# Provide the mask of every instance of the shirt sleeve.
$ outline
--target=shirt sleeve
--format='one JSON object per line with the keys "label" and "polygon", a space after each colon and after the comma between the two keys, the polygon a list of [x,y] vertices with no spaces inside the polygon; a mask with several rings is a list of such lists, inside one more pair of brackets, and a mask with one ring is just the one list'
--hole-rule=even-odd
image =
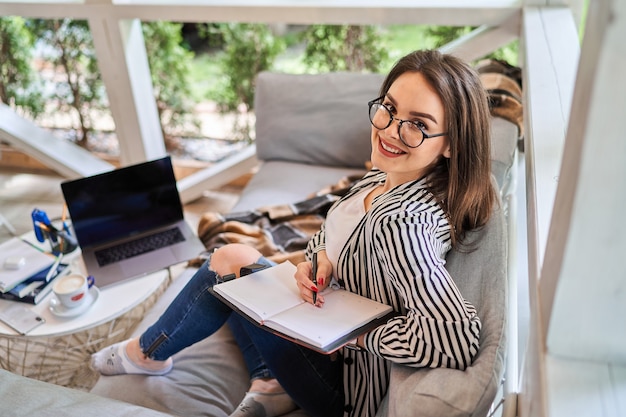
{"label": "shirt sleeve", "polygon": [[327,223],[323,222],[319,231],[314,234],[308,242],[305,254],[308,260],[312,259],[312,254],[326,249],[325,240],[325,232],[326,224]]}
{"label": "shirt sleeve", "polygon": [[463,369],[470,365],[479,348],[479,336],[481,324],[474,307],[464,299],[445,267],[445,254],[449,245],[449,226],[447,220],[431,212],[407,213],[404,217],[388,219],[383,223],[375,236],[380,246],[388,249],[380,252],[387,273],[403,304],[405,314],[396,317],[365,336],[365,346],[370,352],[395,362],[417,367],[443,367]]}

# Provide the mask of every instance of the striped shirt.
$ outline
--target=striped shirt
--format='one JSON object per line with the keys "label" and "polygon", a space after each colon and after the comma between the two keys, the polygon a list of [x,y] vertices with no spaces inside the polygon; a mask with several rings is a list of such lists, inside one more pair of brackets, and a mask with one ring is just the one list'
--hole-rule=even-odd
{"label": "striped shirt", "polygon": [[[335,269],[339,283],[348,290],[392,306],[400,314],[365,336],[366,353],[343,348],[345,410],[344,417],[374,416],[387,391],[391,366],[393,362],[413,367],[442,367],[464,369],[470,365],[479,348],[480,321],[473,306],[464,299],[445,268],[445,257],[451,246],[450,225],[444,212],[437,203],[422,179],[400,185],[374,199],[371,207],[359,222],[342,249]],[[372,169],[350,191],[332,207],[329,213],[359,191],[385,183],[386,173]],[[310,241],[307,250],[308,255],[325,249],[326,224]]]}

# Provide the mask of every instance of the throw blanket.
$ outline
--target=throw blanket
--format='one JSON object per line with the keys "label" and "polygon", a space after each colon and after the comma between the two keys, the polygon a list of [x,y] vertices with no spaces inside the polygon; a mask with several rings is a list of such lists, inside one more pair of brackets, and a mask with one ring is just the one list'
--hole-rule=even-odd
{"label": "throw blanket", "polygon": [[[263,207],[251,211],[222,214],[215,212],[208,212],[202,215],[198,228],[198,235],[207,250],[207,254],[222,246],[231,243],[242,243],[256,248],[267,258],[278,263],[289,260],[296,264],[305,260],[305,250],[308,242],[314,233],[319,230],[328,210],[332,204],[344,194],[362,176],[351,176],[343,178],[338,182],[317,192],[309,198],[298,203]],[[191,266],[200,266],[207,255],[205,254],[194,260],[190,261]]]}
{"label": "throw blanket", "polygon": [[522,94],[522,77],[520,68],[509,64],[502,60],[490,59],[486,59],[478,63],[475,68],[479,74],[482,83],[488,95],[489,105],[492,116],[496,117],[500,117],[513,123],[518,127],[520,141],[523,137],[523,117]]}

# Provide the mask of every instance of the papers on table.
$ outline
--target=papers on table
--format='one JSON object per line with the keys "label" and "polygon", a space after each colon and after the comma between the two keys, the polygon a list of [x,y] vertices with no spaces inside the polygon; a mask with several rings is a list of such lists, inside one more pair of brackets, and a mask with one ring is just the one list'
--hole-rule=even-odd
{"label": "papers on table", "polygon": [[48,254],[42,252],[31,245],[18,238],[12,238],[0,244],[0,292],[7,292],[18,284],[40,271],[49,268],[54,262],[55,258]]}

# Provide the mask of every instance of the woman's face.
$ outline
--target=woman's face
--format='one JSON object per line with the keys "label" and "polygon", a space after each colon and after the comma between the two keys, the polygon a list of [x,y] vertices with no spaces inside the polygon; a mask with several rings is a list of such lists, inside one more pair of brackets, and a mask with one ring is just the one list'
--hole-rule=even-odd
{"label": "woman's face", "polygon": [[[398,132],[399,121],[393,120],[390,126],[382,130],[372,127],[371,139],[372,143],[372,153],[371,158],[374,166],[387,173],[388,185],[393,186],[420,178],[426,173],[427,168],[442,156],[450,158],[449,139],[446,135],[425,139],[418,148],[410,148],[401,141]],[[395,80],[382,100],[382,104],[386,106],[395,119],[408,120],[417,123],[426,134],[438,134],[446,131],[446,123],[443,103],[438,95],[420,72],[408,72],[403,74]]]}

